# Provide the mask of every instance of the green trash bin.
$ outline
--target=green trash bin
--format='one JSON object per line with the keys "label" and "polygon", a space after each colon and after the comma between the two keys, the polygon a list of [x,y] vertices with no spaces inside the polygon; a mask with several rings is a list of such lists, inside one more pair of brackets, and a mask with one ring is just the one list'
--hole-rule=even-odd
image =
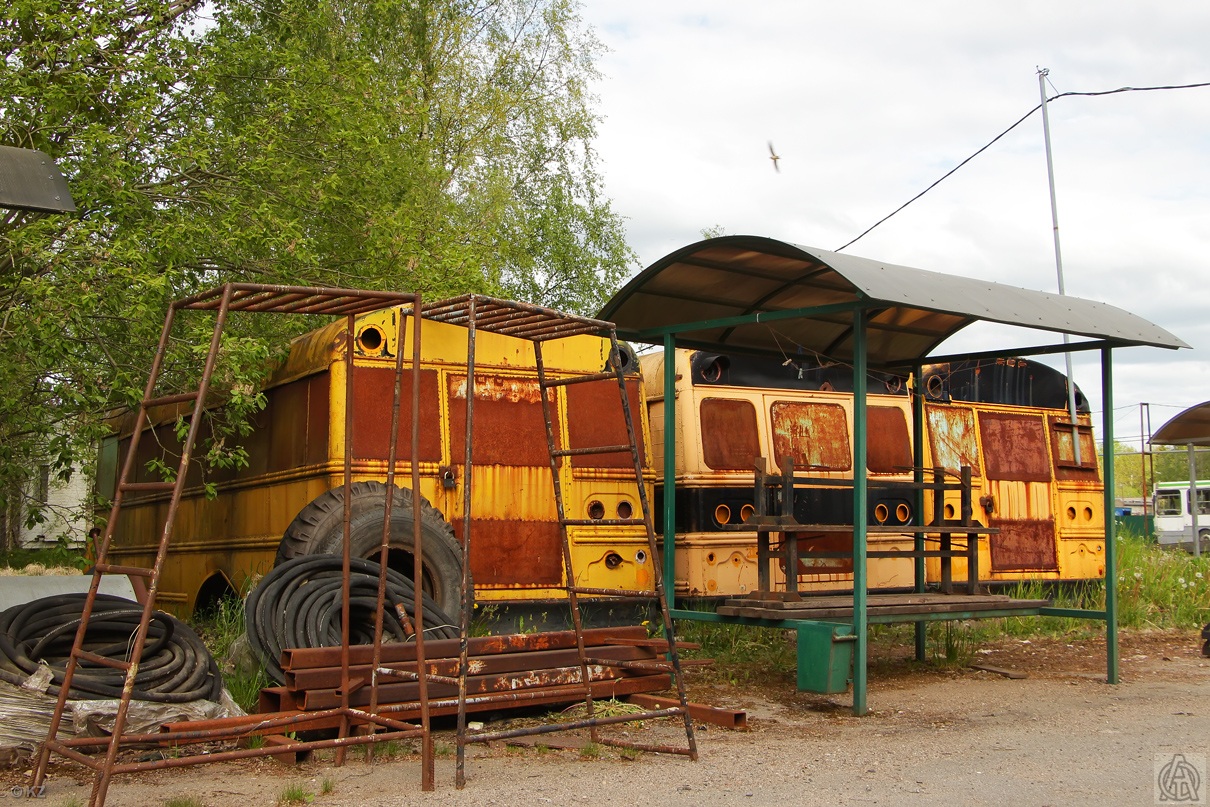
{"label": "green trash bin", "polygon": [[797,690],[801,691],[828,694],[846,692],[852,676],[855,637],[851,624],[832,622],[806,621],[797,624]]}

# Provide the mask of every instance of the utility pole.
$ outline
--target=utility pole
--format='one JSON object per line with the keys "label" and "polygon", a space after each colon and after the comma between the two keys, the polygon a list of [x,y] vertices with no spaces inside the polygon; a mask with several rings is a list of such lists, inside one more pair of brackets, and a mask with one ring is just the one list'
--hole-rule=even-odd
{"label": "utility pole", "polygon": [[[1060,244],[1056,194],[1053,172],[1053,163],[1051,147],[1046,86],[1046,78],[1050,70],[1038,67],[1038,75],[1041,98],[1041,105],[1052,218],[1054,243],[1059,295],[1065,295],[1065,289]],[[1067,351],[1065,355],[1069,413],[1072,431],[1073,451],[1075,465],[1081,465],[1081,450],[1078,427],[1071,353]],[[1066,345],[1070,342],[1070,335],[1064,332],[1063,340]]]}

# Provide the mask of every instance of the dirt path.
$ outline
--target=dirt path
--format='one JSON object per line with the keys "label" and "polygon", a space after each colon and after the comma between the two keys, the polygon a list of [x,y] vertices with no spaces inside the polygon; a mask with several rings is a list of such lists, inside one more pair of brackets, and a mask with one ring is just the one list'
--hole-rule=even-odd
{"label": "dirt path", "polygon": [[[1100,642],[1006,641],[983,648],[976,660],[1028,673],[1022,681],[968,669],[918,671],[908,664],[882,664],[871,674],[870,717],[852,717],[847,696],[823,697],[794,693],[787,687],[761,692],[698,686],[695,699],[749,710],[749,731],[738,732],[709,727],[697,733],[701,760],[646,754],[629,761],[610,748],[589,759],[575,751],[475,746],[467,762],[467,787],[456,791],[452,754],[437,759],[437,791],[421,793],[419,758],[407,756],[369,766],[358,759],[340,768],[321,761],[294,768],[271,761],[191,768],[118,779],[111,789],[108,805],[161,805],[172,796],[193,796],[208,805],[274,805],[288,785],[299,785],[316,795],[313,804],[331,807],[362,805],[421,805],[425,807],[534,804],[657,805],[664,807],[715,805],[879,804],[888,805],[1116,805],[1157,803],[1156,765],[1180,755],[1201,766],[1210,754],[1210,660],[1202,658],[1191,635],[1125,635],[1122,645],[1122,685],[1103,684],[1104,650]],[[63,766],[49,782],[46,804],[62,804],[89,794],[80,769]],[[625,728],[648,742],[684,743],[683,725],[648,725]],[[1203,766],[1197,794],[1207,804],[1206,772]],[[450,735],[440,736],[438,749],[453,747]],[[326,779],[333,791],[320,794]]]}

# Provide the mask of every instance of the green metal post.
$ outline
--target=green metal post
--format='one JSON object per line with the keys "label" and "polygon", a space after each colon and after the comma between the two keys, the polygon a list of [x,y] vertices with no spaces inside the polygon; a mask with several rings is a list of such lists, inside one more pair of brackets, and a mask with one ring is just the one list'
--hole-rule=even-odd
{"label": "green metal post", "polygon": [[675,495],[676,454],[675,437],[676,433],[675,400],[676,363],[674,334],[669,333],[664,335],[664,383],[663,387],[664,403],[664,459],[663,482],[663,563],[664,589],[669,602],[675,604],[675,562],[676,518]]}
{"label": "green metal post", "polygon": [[[913,378],[911,393],[913,428],[913,478],[916,486],[913,507],[917,527],[923,527],[925,519],[924,512],[924,492],[922,487],[924,479],[924,420],[925,414],[924,401],[923,364],[917,364],[912,368]],[[925,548],[925,537],[923,532],[917,532],[915,536],[914,547],[919,556],[914,559],[914,591],[925,592],[926,576],[925,560],[922,554]],[[927,654],[927,622],[918,620],[915,624],[915,651],[917,661],[925,662]]]}
{"label": "green metal post", "polygon": [[[1106,347],[1101,350],[1103,427],[1103,464],[1105,531],[1105,606],[1107,658],[1107,683],[1119,684],[1119,657],[1117,611],[1117,577],[1116,520],[1113,516],[1115,503],[1115,482],[1113,458],[1113,407],[1112,384],[1112,348]],[[1073,434],[1077,440],[1079,435]]]}
{"label": "green metal post", "polygon": [[867,597],[867,504],[868,500],[867,477],[867,381],[866,326],[864,311],[859,309],[853,314],[853,389],[854,393],[853,430],[854,503],[853,508],[853,588],[854,601],[853,630],[855,638],[853,666],[853,713],[860,716],[867,713],[868,604]]}

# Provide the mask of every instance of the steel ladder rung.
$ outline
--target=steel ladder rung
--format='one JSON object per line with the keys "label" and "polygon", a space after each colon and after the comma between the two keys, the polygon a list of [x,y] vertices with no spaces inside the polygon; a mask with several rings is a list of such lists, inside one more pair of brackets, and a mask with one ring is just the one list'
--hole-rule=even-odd
{"label": "steel ladder rung", "polygon": [[547,380],[540,382],[540,387],[546,389],[569,386],[574,384],[587,383],[605,380],[616,380],[616,375],[612,372],[602,372],[600,373],[576,376]]}
{"label": "steel ladder rung", "polygon": [[628,444],[619,445],[561,449],[557,449],[550,453],[555,457],[578,456],[615,453],[631,453],[635,448]]}
{"label": "steel ladder rung", "polygon": [[127,566],[105,563],[96,563],[93,568],[95,572],[103,574],[128,575],[140,576],[150,578],[155,574],[154,569],[143,567]]}

